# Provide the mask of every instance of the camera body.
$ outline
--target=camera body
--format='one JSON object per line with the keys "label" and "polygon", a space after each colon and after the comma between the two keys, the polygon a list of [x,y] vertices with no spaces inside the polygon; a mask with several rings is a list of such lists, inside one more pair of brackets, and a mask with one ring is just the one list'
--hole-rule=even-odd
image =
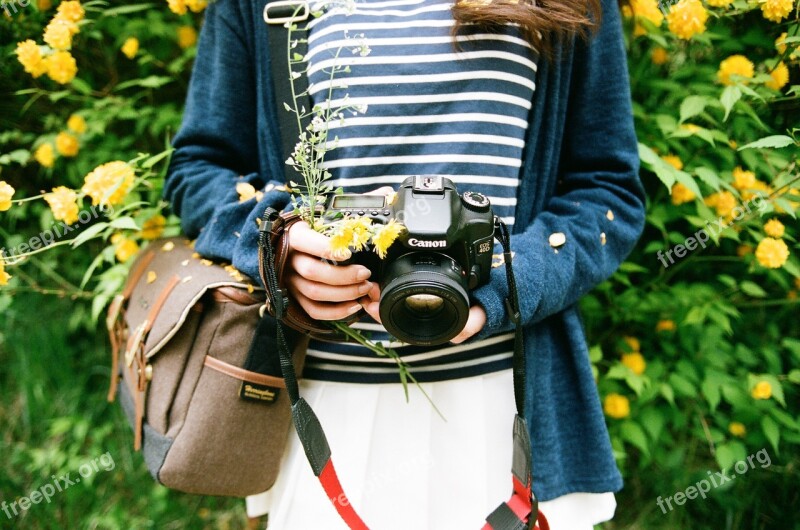
{"label": "camera body", "polygon": [[405,229],[390,247],[382,260],[371,249],[357,252],[346,262],[364,265],[372,271],[371,279],[381,285],[380,317],[385,327],[392,335],[409,344],[435,345],[444,343],[455,337],[465,326],[470,307],[468,291],[488,282],[491,268],[494,233],[494,217],[489,199],[480,193],[469,192],[459,195],[455,185],[450,179],[435,175],[408,177],[400,186],[392,204],[382,195],[342,194],[329,197],[325,217],[336,218],[343,216],[367,216],[374,223],[385,224],[394,219],[404,225]]}

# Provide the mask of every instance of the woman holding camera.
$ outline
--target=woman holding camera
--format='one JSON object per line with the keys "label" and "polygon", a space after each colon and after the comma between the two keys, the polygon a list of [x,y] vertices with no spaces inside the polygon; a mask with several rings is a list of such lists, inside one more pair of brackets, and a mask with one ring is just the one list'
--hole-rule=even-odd
{"label": "woman holding camera", "polygon": [[[612,518],[622,481],[613,458],[576,304],[580,297],[613,273],[634,245],[642,228],[644,215],[619,10],[614,0],[463,1],[454,4],[441,0],[366,0],[327,4],[323,14],[308,24],[308,72],[312,102],[347,101],[368,108],[333,125],[338,142],[326,158],[333,185],[351,193],[389,194],[409,175],[442,175],[456,183],[460,192],[476,191],[490,198],[492,211],[510,227],[528,372],[525,405],[532,443],[534,491],[553,529],[582,530]],[[395,345],[446,420],[413,387],[407,404],[393,364],[354,344],[310,342],[300,392],[319,415],[334,452],[341,481],[361,516],[377,530],[405,528],[459,530],[481,526],[486,515],[509,495],[510,429],[514,408],[511,367],[514,327],[504,303],[508,288],[503,267],[492,268],[488,282],[472,291],[466,327],[449,343],[433,347]],[[267,207],[283,210],[289,205],[275,120],[278,105],[269,80],[269,48],[262,16],[265,1],[218,0],[209,7],[165,193],[201,255],[231,261],[240,271],[258,278],[257,223]],[[315,320],[339,320],[363,311],[371,317],[353,325],[381,340],[380,285],[363,265],[332,266],[331,241],[302,222],[290,228],[291,249],[285,274],[291,300]],[[296,436],[292,435],[271,499],[251,499],[250,512],[270,511],[270,526],[281,530],[346,528],[312,474]],[[336,50],[345,48],[349,70],[333,88],[326,73]],[[261,200],[240,201],[235,185],[244,181],[265,192]],[[355,46],[368,53],[348,53]]]}

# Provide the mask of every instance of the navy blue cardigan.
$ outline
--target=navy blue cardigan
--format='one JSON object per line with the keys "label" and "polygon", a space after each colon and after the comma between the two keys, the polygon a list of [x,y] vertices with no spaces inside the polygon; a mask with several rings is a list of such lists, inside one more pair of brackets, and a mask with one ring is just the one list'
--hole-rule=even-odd
{"label": "navy blue cardigan", "polygon": [[[576,304],[580,297],[613,273],[633,247],[644,225],[644,195],[638,176],[637,144],[633,126],[628,74],[617,0],[603,0],[603,21],[597,33],[588,41],[577,40],[558,47],[554,62],[540,62],[523,167],[512,244],[524,324],[528,379],[526,409],[531,432],[534,469],[534,490],[541,501],[573,492],[604,492],[620,490],[622,481],[614,459],[588,356],[587,346]],[[290,197],[268,185],[281,185],[283,170],[276,127],[277,111],[271,82],[267,30],[260,16],[266,0],[219,0],[209,5],[203,28],[181,128],[174,140],[175,149],[164,192],[189,237],[197,237],[196,250],[206,256],[230,261],[241,271],[257,279],[257,219],[268,205],[282,209]],[[479,338],[513,329],[503,303],[507,291],[503,268],[493,269],[490,283],[474,292],[474,299],[484,307],[489,318]],[[234,185],[242,180],[269,190],[261,201],[240,202]],[[557,231],[566,235],[566,244],[555,250],[547,240]]]}

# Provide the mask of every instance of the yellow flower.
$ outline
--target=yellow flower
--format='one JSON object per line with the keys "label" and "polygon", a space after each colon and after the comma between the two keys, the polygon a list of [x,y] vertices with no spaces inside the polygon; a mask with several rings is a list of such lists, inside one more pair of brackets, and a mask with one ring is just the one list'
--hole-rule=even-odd
{"label": "yellow flower", "polygon": [[766,237],[759,242],[755,252],[756,259],[763,267],[776,269],[782,267],[786,262],[790,254],[789,250],[785,242],[781,239]]}
{"label": "yellow flower", "polygon": [[[731,75],[736,75],[745,78],[752,78],[754,74],[754,66],[752,62],[743,55],[737,54],[729,57],[721,62],[718,74],[718,78],[721,83],[725,85],[733,85],[736,81],[731,80]],[[738,80],[745,84],[746,80]]]}
{"label": "yellow flower", "polygon": [[773,22],[779,23],[790,14],[794,6],[794,0],[759,0],[761,7],[763,17]]}
{"label": "yellow flower", "polygon": [[351,248],[356,251],[361,251],[369,241],[372,234],[372,220],[366,217],[348,217],[334,223],[328,227],[328,232],[331,239],[330,246],[332,254],[338,259],[344,259],[348,258],[351,252]]}
{"label": "yellow flower", "polygon": [[137,254],[139,250],[138,244],[133,240],[126,238],[120,234],[114,234],[111,239],[111,243],[115,245],[115,254],[116,258],[120,263],[124,263]]}
{"label": "yellow flower", "polygon": [[8,281],[13,277],[7,273],[4,268],[4,264],[2,260],[0,260],[0,286],[4,286],[8,285]]}
{"label": "yellow flower", "polygon": [[236,190],[239,195],[239,202],[245,202],[249,200],[254,198],[259,202],[263,197],[263,192],[256,190],[251,184],[244,182],[238,182],[235,187]]}
{"label": "yellow flower", "polygon": [[129,59],[133,59],[137,54],[139,50],[139,43],[138,39],[134,37],[129,37],[124,43],[121,48],[122,53]]}
{"label": "yellow flower", "polygon": [[187,6],[185,0],[167,0],[169,9],[174,13],[179,15],[183,15],[187,13]]}
{"label": "yellow flower", "polygon": [[622,395],[615,393],[609,393],[604,400],[604,411],[607,416],[617,419],[620,419],[628,417],[630,413],[630,404],[628,398]]}
{"label": "yellow flower", "polygon": [[197,32],[194,27],[190,26],[182,26],[177,29],[177,37],[179,48],[186,49],[195,45],[197,41]]}
{"label": "yellow flower", "polygon": [[785,226],[777,219],[770,219],[764,226],[764,230],[767,235],[773,238],[779,238],[783,237],[785,230]]}
{"label": "yellow flower", "polygon": [[70,48],[72,44],[72,35],[77,32],[77,26],[73,23],[57,17],[52,19],[45,29],[43,40],[52,48],[56,50],[66,50]]}
{"label": "yellow flower", "polygon": [[64,186],[60,186],[53,189],[51,193],[46,194],[44,198],[50,207],[55,220],[59,221],[63,221],[69,225],[74,223],[78,220],[79,214],[79,207],[77,203],[77,194],[72,190]]}
{"label": "yellow flower", "polygon": [[[660,26],[662,24],[664,17],[662,13],[659,9],[656,0],[631,0],[631,6],[633,15],[638,18],[643,18],[648,20],[656,26]],[[634,35],[644,35],[646,31],[643,26],[637,23],[634,30]]]}
{"label": "yellow flower", "polygon": [[11,185],[4,181],[0,181],[0,211],[6,211],[10,209],[12,205],[12,198],[15,192],[15,190]]}
{"label": "yellow flower", "polygon": [[87,125],[85,119],[81,116],[76,114],[72,114],[67,121],[67,128],[72,131],[78,134],[82,134],[86,131]]}
{"label": "yellow flower", "polygon": [[623,336],[622,340],[624,341],[631,351],[636,352],[640,351],[641,346],[638,338],[630,336]]}
{"label": "yellow flower", "polygon": [[776,49],[781,55],[786,52],[787,46],[784,39],[786,39],[788,35],[788,32],[784,32],[776,39],[775,44]]}
{"label": "yellow flower", "polygon": [[675,205],[680,205],[695,200],[696,196],[688,187],[681,183],[677,183],[673,185],[671,192],[672,202]]}
{"label": "yellow flower", "polygon": [[788,68],[784,62],[780,61],[776,67],[770,72],[771,79],[765,83],[766,86],[775,90],[781,90],[789,81],[789,72]]}
{"label": "yellow flower", "polygon": [[704,201],[707,206],[714,207],[718,216],[725,217],[729,217],[736,206],[736,199],[732,193],[726,190],[724,191],[720,191],[708,196]]}
{"label": "yellow flower", "polygon": [[732,4],[734,0],[706,0],[706,2],[709,6],[714,7],[727,7]]}
{"label": "yellow flower", "polygon": [[68,51],[57,51],[44,59],[47,66],[47,75],[54,81],[61,84],[66,84],[72,81],[77,73],[77,68],[76,61]]}
{"label": "yellow flower", "polygon": [[753,249],[752,245],[746,244],[742,244],[737,247],[737,256],[739,257],[743,257],[748,255],[752,253]]}
{"label": "yellow flower", "polygon": [[157,214],[144,222],[141,231],[142,238],[149,240],[153,240],[158,238],[162,235],[166,225],[166,219],[163,215]]}
{"label": "yellow flower", "polygon": [[738,422],[731,422],[728,428],[729,432],[734,436],[742,438],[746,433],[746,427],[742,423]]}
{"label": "yellow flower", "polygon": [[45,12],[43,11],[48,11],[52,6],[51,0],[38,0],[37,3],[37,7],[40,11]]}
{"label": "yellow flower", "polygon": [[691,39],[694,35],[702,33],[706,30],[705,24],[708,17],[708,13],[699,0],[681,0],[671,8],[670,12],[667,16],[668,27],[670,31],[678,37],[685,40]]}
{"label": "yellow flower", "polygon": [[622,364],[628,367],[634,374],[640,375],[645,372],[646,366],[646,362],[642,354],[638,352],[634,352],[630,353],[622,354]]}
{"label": "yellow flower", "polygon": [[114,161],[99,166],[86,175],[82,191],[91,197],[93,205],[111,206],[121,204],[134,185],[134,169],[126,163],[121,161]]}
{"label": "yellow flower", "polygon": [[668,61],[669,57],[667,50],[661,47],[656,46],[651,53],[651,60],[654,64],[659,65],[663,65]]}
{"label": "yellow flower", "polygon": [[734,180],[733,185],[734,188],[740,191],[751,189],[755,186],[756,179],[754,172],[745,170],[738,165],[733,171]]}
{"label": "yellow flower", "polygon": [[75,136],[67,132],[61,131],[56,138],[56,149],[59,154],[65,157],[73,157],[77,155],[79,151],[79,141]]}
{"label": "yellow flower", "polygon": [[689,123],[685,123],[680,125],[680,129],[681,129],[685,130],[693,134],[703,129],[699,126],[695,124]]}
{"label": "yellow flower", "polygon": [[39,146],[36,150],[33,155],[34,159],[42,166],[46,168],[52,168],[54,164],[55,156],[53,147],[50,143],[46,143]]}
{"label": "yellow flower", "polygon": [[57,17],[76,24],[84,19],[85,12],[79,1],[75,0],[70,0],[66,1],[62,1],[59,5],[57,11]]}
{"label": "yellow flower", "polygon": [[18,43],[15,52],[19,61],[26,72],[30,73],[36,79],[47,71],[47,66],[43,58],[40,47],[32,40],[29,39]]}
{"label": "yellow flower", "polygon": [[772,395],[772,389],[771,384],[767,381],[762,380],[755,385],[751,391],[751,396],[756,399],[763,400],[769,399]]}
{"label": "yellow flower", "polygon": [[195,13],[199,13],[207,7],[208,0],[185,0],[185,4],[191,11]]}
{"label": "yellow flower", "polygon": [[660,157],[670,165],[674,167],[675,169],[679,170],[683,170],[683,163],[679,157],[675,155],[664,155]]}
{"label": "yellow flower", "polygon": [[656,332],[671,331],[676,331],[677,327],[674,321],[669,319],[662,319],[657,322],[656,327]]}
{"label": "yellow flower", "polygon": [[388,250],[397,238],[405,229],[405,227],[394,219],[391,219],[388,224],[378,226],[372,237],[372,242],[376,251],[381,259],[384,259]]}

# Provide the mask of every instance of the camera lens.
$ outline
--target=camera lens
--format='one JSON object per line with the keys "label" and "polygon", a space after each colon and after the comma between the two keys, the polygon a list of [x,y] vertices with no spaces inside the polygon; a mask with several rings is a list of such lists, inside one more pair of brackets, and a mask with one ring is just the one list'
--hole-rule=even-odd
{"label": "camera lens", "polygon": [[462,269],[456,261],[442,253],[413,252],[400,257],[386,266],[380,306],[380,317],[387,331],[400,340],[413,345],[436,345],[444,343],[456,336],[465,326],[469,312],[469,301],[465,276]]}
{"label": "camera lens", "polygon": [[410,295],[405,299],[405,303],[408,309],[413,312],[422,317],[433,317],[443,309],[444,301],[440,296],[429,294]]}

